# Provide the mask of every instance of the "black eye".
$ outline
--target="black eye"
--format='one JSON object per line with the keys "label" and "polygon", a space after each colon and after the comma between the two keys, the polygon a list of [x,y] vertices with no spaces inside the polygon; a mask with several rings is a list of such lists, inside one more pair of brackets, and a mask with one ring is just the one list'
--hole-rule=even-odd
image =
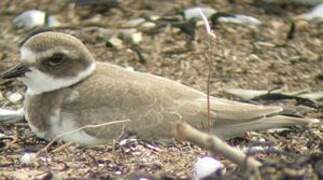
{"label": "black eye", "polygon": [[66,55],[65,57],[65,54],[60,53],[56,53],[49,58],[44,61],[44,63],[45,65],[53,67],[53,66],[57,66],[63,63],[65,59]]}

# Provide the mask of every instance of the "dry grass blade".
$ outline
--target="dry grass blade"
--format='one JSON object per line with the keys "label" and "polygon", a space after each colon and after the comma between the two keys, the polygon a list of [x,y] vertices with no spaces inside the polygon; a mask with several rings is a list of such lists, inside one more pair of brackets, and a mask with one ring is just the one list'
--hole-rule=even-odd
{"label": "dry grass blade", "polygon": [[[211,69],[211,60],[209,56],[207,54],[206,57],[208,65],[208,69],[207,84],[207,104],[208,122],[208,129],[210,130],[212,128],[212,124],[213,124],[211,119],[210,112],[210,87]],[[212,38],[208,40],[208,48],[212,47],[211,46],[211,42],[209,42],[216,39],[216,38],[215,34],[212,31],[207,18],[203,13],[201,9],[199,9],[199,12],[204,22],[205,27],[208,35],[212,37]]]}

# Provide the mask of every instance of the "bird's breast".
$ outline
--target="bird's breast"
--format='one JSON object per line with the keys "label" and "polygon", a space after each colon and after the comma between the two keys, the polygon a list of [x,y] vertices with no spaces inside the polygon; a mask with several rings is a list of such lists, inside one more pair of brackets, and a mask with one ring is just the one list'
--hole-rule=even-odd
{"label": "bird's breast", "polygon": [[78,114],[64,111],[62,104],[65,101],[73,101],[73,99],[77,98],[78,94],[74,92],[75,93],[68,93],[68,97],[66,94],[58,93],[53,93],[37,95],[26,95],[24,108],[25,112],[25,116],[32,131],[39,137],[47,140],[51,140],[55,138],[55,140],[60,140],[66,142],[75,142],[75,143],[88,145],[89,144],[101,144],[100,140],[87,134],[82,128],[78,121]]}

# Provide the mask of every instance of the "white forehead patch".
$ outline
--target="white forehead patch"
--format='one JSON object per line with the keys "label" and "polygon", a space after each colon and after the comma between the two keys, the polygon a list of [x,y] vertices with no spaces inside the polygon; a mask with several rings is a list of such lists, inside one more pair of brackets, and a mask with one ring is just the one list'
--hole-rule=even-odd
{"label": "white forehead patch", "polygon": [[92,63],[91,65],[77,75],[73,77],[59,78],[55,78],[43,72],[42,72],[35,68],[30,68],[31,71],[27,72],[24,77],[23,77],[19,79],[25,83],[23,84],[26,84],[28,88],[27,90],[27,94],[31,95],[35,95],[40,94],[44,92],[47,92],[59,89],[70,86],[82,80],[92,74],[95,69],[95,63]]}
{"label": "white forehead patch", "polygon": [[22,47],[20,50],[21,58],[21,62],[31,64],[31,63],[35,63],[36,61],[36,54],[29,49],[25,47]]}

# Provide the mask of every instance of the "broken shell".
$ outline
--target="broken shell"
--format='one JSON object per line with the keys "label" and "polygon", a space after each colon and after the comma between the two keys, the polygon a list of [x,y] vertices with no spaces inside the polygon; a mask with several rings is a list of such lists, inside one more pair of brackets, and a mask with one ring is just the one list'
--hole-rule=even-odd
{"label": "broken shell", "polygon": [[234,14],[231,16],[223,17],[219,17],[219,22],[229,23],[243,25],[252,28],[256,28],[262,24],[262,22],[256,18],[253,18],[255,17],[239,14]]}
{"label": "broken shell", "polygon": [[204,158],[199,158],[196,164],[195,165],[195,171],[194,173],[195,179],[203,179],[209,176],[211,176],[216,173],[220,171],[224,167],[222,163],[219,161],[211,157],[202,157]]}
{"label": "broken shell", "polygon": [[136,18],[138,19],[133,19],[128,21],[128,22],[125,23],[125,27],[136,27],[146,22],[147,21],[143,18]]}
{"label": "broken shell", "polygon": [[24,153],[21,157],[20,159],[21,163],[29,165],[29,164],[33,164],[36,160],[37,157],[35,153]]}
{"label": "broken shell", "polygon": [[143,37],[141,32],[136,32],[138,33],[133,33],[131,36],[131,40],[134,44],[138,44],[143,41]]}
{"label": "broken shell", "polygon": [[17,110],[16,111],[12,110],[4,109],[0,108],[0,122],[3,123],[11,123],[20,121],[24,119],[24,113],[23,109]]}
{"label": "broken shell", "polygon": [[215,9],[208,7],[192,7],[187,9],[182,12],[185,19],[188,20],[195,18],[196,19],[202,19],[200,12],[200,10],[201,10],[203,14],[207,17],[209,17],[217,12]]}
{"label": "broken shell", "polygon": [[121,39],[120,41],[120,39],[116,37],[113,37],[109,39],[106,44],[107,47],[114,47],[118,49],[121,49],[123,47],[123,43]]}
{"label": "broken shell", "polygon": [[145,29],[151,29],[157,26],[156,25],[156,24],[152,22],[145,22],[140,25],[140,26],[144,28]]}
{"label": "broken shell", "polygon": [[48,16],[46,12],[38,10],[29,10],[22,13],[13,20],[13,22],[17,27],[21,27],[29,29],[32,28],[39,26],[45,26],[52,27],[59,26],[60,24],[56,18],[52,16]]}
{"label": "broken shell", "polygon": [[149,20],[154,21],[156,21],[160,19],[160,16],[154,15],[153,15],[149,17]]}
{"label": "broken shell", "polygon": [[23,98],[23,96],[19,93],[15,92],[17,93],[13,93],[11,94],[7,97],[10,102],[14,104],[16,104],[20,102]]}

